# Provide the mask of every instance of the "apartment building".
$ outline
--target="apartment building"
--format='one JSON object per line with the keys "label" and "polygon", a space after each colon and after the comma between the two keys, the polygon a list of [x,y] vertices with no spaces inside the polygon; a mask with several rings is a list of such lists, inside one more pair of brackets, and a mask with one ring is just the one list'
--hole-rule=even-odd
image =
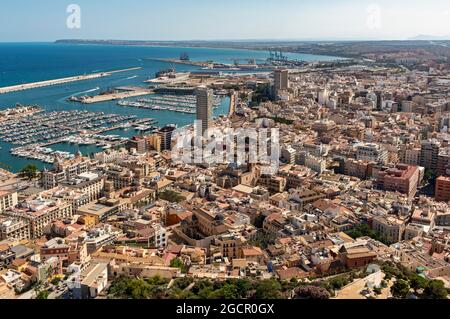
{"label": "apartment building", "polygon": [[18,197],[17,192],[13,192],[0,190],[0,214],[7,210],[8,209],[17,205],[18,203]]}
{"label": "apartment building", "polygon": [[356,147],[356,159],[359,160],[379,163],[383,164],[387,164],[389,155],[387,150],[386,150],[381,146],[377,144],[363,144]]}
{"label": "apartment building", "polygon": [[344,167],[344,174],[350,176],[357,177],[363,180],[367,179],[369,176],[369,163],[365,161],[360,161],[353,159],[350,158],[345,160]]}
{"label": "apartment building", "polygon": [[241,250],[246,241],[245,238],[236,234],[228,233],[217,236],[215,240],[215,244],[220,247],[220,249],[222,256],[231,260],[238,258],[241,258]]}
{"label": "apartment building", "polygon": [[447,175],[447,170],[450,166],[450,146],[446,148],[440,149],[438,156],[436,172],[438,177],[439,176],[443,176]]}
{"label": "apartment building", "polygon": [[289,71],[285,69],[278,69],[274,71],[274,89],[276,94],[280,91],[284,91],[288,89],[289,87]]}
{"label": "apartment building", "polygon": [[258,185],[265,187],[270,193],[278,193],[282,192],[286,189],[287,183],[286,177],[267,175],[262,175],[258,180]]}
{"label": "apartment building", "polygon": [[420,179],[420,170],[418,166],[411,166],[400,164],[395,168],[389,169],[379,172],[377,182],[377,187],[386,191],[401,192],[399,193],[406,194],[409,198],[413,198],[416,194]]}
{"label": "apartment building", "polygon": [[425,167],[425,168],[430,170],[435,171],[437,170],[437,166],[440,149],[440,142],[436,140],[433,139],[431,140],[422,141],[421,145],[420,158],[420,166]]}
{"label": "apartment building", "polygon": [[327,166],[326,160],[318,157],[312,156],[314,155],[307,154],[305,158],[305,162],[304,166],[305,166],[309,168],[313,171],[319,174],[321,174],[326,170]]}
{"label": "apartment building", "polygon": [[435,197],[437,201],[448,202],[450,202],[450,177],[446,176],[441,176],[436,180],[436,184]]}
{"label": "apartment building", "polygon": [[88,172],[91,167],[91,160],[87,157],[82,157],[79,152],[74,159],[63,161],[57,156],[55,156],[53,169],[50,171],[44,170],[42,174],[42,184],[45,189],[50,189],[55,187],[64,182],[75,178],[79,175]]}
{"label": "apartment building", "polygon": [[38,197],[37,198],[26,201],[20,204],[20,205],[5,212],[5,215],[21,219],[29,223],[30,227],[30,237],[33,239],[43,236],[45,227],[55,221],[67,219],[72,217],[73,212],[71,204],[61,201],[44,200]]}
{"label": "apartment building", "polygon": [[0,217],[0,240],[10,239],[19,241],[22,240],[26,240],[31,239],[31,233],[30,226],[29,222],[23,219],[4,216],[6,217]]}
{"label": "apartment building", "polygon": [[381,237],[386,242],[391,244],[399,242],[402,240],[406,225],[405,221],[396,218],[391,216],[377,216],[373,218],[372,225],[372,229],[376,231]]}

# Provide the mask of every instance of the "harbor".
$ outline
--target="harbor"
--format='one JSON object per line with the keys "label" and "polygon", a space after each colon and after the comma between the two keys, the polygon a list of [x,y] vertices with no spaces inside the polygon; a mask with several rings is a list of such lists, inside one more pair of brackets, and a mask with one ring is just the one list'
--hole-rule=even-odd
{"label": "harbor", "polygon": [[136,116],[120,116],[115,114],[111,114],[83,111],[63,111],[59,112],[45,112],[28,116],[19,120],[8,121],[0,123],[0,139],[8,143],[19,146],[38,143],[48,144],[75,133],[102,132],[112,129],[136,119]]}
{"label": "harbor", "polygon": [[[63,123],[54,127],[52,123],[45,123],[45,117],[54,112],[68,112],[79,111],[93,113],[116,114],[131,122],[149,118],[156,119],[159,127],[175,123],[180,127],[192,124],[195,118],[194,109],[188,105],[180,105],[160,104],[160,108],[121,107],[116,104],[120,102],[144,103],[137,100],[151,100],[160,96],[192,96],[199,85],[215,86],[215,94],[221,97],[220,105],[214,109],[214,116],[228,115],[230,104],[229,91],[226,87],[252,78],[239,78],[231,73],[220,76],[210,71],[201,71],[202,66],[176,64],[177,80],[188,83],[162,83],[150,88],[142,83],[152,79],[162,70],[174,69],[173,63],[146,59],[147,57],[162,58],[181,58],[179,48],[132,47],[128,48],[29,44],[31,51],[43,51],[38,55],[31,55],[20,63],[27,66],[28,73],[17,78],[14,73],[4,73],[2,87],[14,86],[18,83],[40,83],[48,79],[69,79],[78,75],[100,74],[109,70],[129,70],[129,73],[112,73],[108,76],[51,85],[39,86],[34,89],[28,89],[0,94],[0,124],[25,121],[24,127],[17,127],[18,135],[4,136],[6,125],[0,128],[0,146],[2,154],[0,162],[13,172],[17,172],[30,163],[42,170],[50,160],[51,154],[40,154],[48,156],[44,160],[15,156],[10,152],[20,147],[37,146],[75,155],[79,150],[85,157],[101,151],[107,146],[89,141],[89,134],[105,136],[110,135],[116,138],[131,138],[137,135],[151,133],[156,125],[144,122],[136,126],[125,121],[99,125],[94,122],[92,127],[75,126],[73,132]],[[251,58],[266,58],[268,53],[232,50],[182,49],[193,59],[199,61],[213,61],[217,63],[230,64],[236,58],[246,61]],[[133,87],[152,89],[155,93],[130,97],[118,96],[102,96],[94,103],[85,103],[70,101],[71,97],[80,98],[121,88]],[[13,107],[19,103],[26,105],[37,105],[38,107],[20,111]],[[58,58],[49,65],[43,58],[47,54],[53,53]],[[69,63],[65,60],[68,52],[74,52]],[[27,126],[37,131],[28,133],[23,129]],[[44,119],[31,116],[45,114]],[[65,139],[75,136],[73,143]],[[130,65],[140,67],[135,69],[129,69]],[[41,127],[35,127],[35,123],[42,123]],[[107,140],[107,144],[115,144]],[[17,50],[23,49],[18,45]],[[153,101],[152,106],[158,105]],[[186,78],[187,72],[191,75]]]}
{"label": "harbor", "polygon": [[[159,96],[153,96],[149,98],[141,99],[136,100],[138,101],[119,101],[117,104],[124,107],[132,107],[144,109],[155,110],[168,111],[180,113],[191,114],[196,114],[196,97],[193,95],[163,95]],[[215,95],[213,103],[214,108],[216,108],[220,105],[222,97],[216,96]]]}
{"label": "harbor", "polygon": [[103,135],[105,133],[119,129],[128,129],[132,128],[136,131],[136,135],[145,131],[158,129],[155,125],[157,121],[151,118],[145,118],[139,119],[135,116],[124,116],[99,112],[77,111],[64,111],[60,112],[46,112],[36,113],[17,119],[12,119],[0,122],[0,140],[17,147],[10,149],[11,155],[34,160],[38,160],[45,163],[52,163],[55,153],[61,157],[70,159],[73,153],[52,150],[49,146],[62,143],[73,144],[80,146],[89,145],[94,145],[100,149],[107,149],[125,144],[128,138],[122,137],[118,135]]}
{"label": "harbor", "polygon": [[12,92],[20,91],[50,86],[69,83],[72,82],[84,81],[98,78],[107,77],[112,75],[116,73],[120,73],[124,72],[133,71],[141,69],[140,67],[134,67],[136,68],[131,68],[119,70],[105,72],[82,75],[57,79],[42,81],[31,83],[22,84],[0,88],[0,94],[4,94]]}
{"label": "harbor", "polygon": [[74,102],[79,102],[85,104],[90,104],[103,102],[108,101],[120,100],[122,99],[140,96],[149,95],[154,93],[154,91],[146,88],[133,86],[127,87],[120,87],[110,90],[104,92],[98,95],[94,96],[85,96],[79,97],[73,96],[69,98],[69,101]]}

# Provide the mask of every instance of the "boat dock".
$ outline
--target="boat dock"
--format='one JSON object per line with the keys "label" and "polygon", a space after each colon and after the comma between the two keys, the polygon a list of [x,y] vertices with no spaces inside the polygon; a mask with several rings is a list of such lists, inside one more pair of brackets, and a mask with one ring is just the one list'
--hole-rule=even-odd
{"label": "boat dock", "polygon": [[[85,135],[97,135],[124,128],[124,124],[122,123],[120,124],[108,127],[103,127],[97,130],[91,130],[86,132]],[[61,143],[66,142],[67,138],[65,135],[64,137],[54,140],[43,143],[39,143],[38,146],[41,147],[46,147],[57,144]],[[139,119],[129,122],[130,125],[139,125],[154,121],[154,120],[150,118],[145,118],[147,119]]]}
{"label": "boat dock", "polygon": [[131,68],[119,70],[97,73],[89,74],[63,78],[43,81],[23,84],[11,86],[0,88],[0,94],[4,94],[14,92],[26,90],[50,86],[74,82],[82,81],[99,78],[110,76],[116,73],[126,72],[141,69],[141,67],[134,67],[136,68]]}

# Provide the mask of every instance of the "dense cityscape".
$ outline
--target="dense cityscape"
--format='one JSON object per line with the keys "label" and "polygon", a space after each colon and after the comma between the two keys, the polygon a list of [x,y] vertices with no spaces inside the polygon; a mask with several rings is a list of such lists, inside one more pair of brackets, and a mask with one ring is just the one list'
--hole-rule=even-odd
{"label": "dense cityscape", "polygon": [[400,310],[400,316],[412,318],[425,311],[444,316],[450,288],[450,0],[281,0],[163,0],[91,1],[17,0],[0,2],[0,314],[6,317],[9,313],[33,318],[42,316],[130,318],[135,316],[172,318],[296,318],[384,316]]}
{"label": "dense cityscape", "polygon": [[[213,129],[220,132],[242,129],[277,132],[278,140],[271,134],[265,139],[266,149],[279,147],[276,166],[264,161],[249,161],[252,146],[261,146],[261,140],[245,139],[242,160],[237,159],[240,154],[217,163],[202,157],[200,161],[174,161],[178,125],[159,126],[154,119],[83,111],[46,112],[37,105],[18,105],[0,112],[0,139],[13,145],[12,156],[38,160],[47,164],[43,170],[30,163],[14,174],[4,165],[0,177],[0,299],[330,299],[447,298],[450,281],[450,133],[450,65],[447,56],[420,50],[365,53],[358,57],[326,62],[302,62],[287,58],[281,49],[273,48],[267,61],[237,61],[233,64],[200,61],[192,62],[186,53],[171,61],[175,66],[190,64],[201,66],[203,71],[177,73],[176,68],[159,72],[156,78],[139,87],[121,87],[92,96],[71,97],[71,103],[94,103],[107,100],[119,100],[117,108],[138,108],[195,114],[202,134]],[[103,150],[87,155],[53,151],[50,146],[59,142],[96,145]],[[214,110],[226,95],[229,99],[229,113],[214,117]],[[116,129],[136,131],[132,138],[101,134]],[[10,90],[28,90],[57,81],[4,88],[5,94]],[[192,124],[184,128],[183,136],[195,130]],[[231,150],[221,144],[219,152]]]}

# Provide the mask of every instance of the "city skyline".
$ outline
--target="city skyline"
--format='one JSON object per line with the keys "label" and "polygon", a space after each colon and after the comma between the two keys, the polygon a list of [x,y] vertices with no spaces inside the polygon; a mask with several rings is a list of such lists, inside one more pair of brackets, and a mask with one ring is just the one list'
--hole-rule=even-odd
{"label": "city skyline", "polygon": [[125,11],[119,1],[109,1],[107,5],[99,1],[94,3],[84,0],[69,2],[46,0],[35,3],[19,0],[15,2],[3,4],[3,9],[0,13],[0,20],[5,22],[0,42],[46,42],[64,38],[77,39],[111,39],[134,40],[184,41],[189,40],[300,40],[405,40],[419,37],[419,39],[450,38],[450,4],[442,0],[433,0],[426,3],[422,1],[397,1],[393,3],[384,0],[376,1],[360,1],[348,0],[336,1],[322,0],[313,2],[286,0],[281,4],[277,1],[270,0],[261,5],[258,1],[250,0],[240,2],[233,0],[223,3],[200,0],[193,0],[188,3],[175,0],[163,2],[134,0],[128,1]]}

